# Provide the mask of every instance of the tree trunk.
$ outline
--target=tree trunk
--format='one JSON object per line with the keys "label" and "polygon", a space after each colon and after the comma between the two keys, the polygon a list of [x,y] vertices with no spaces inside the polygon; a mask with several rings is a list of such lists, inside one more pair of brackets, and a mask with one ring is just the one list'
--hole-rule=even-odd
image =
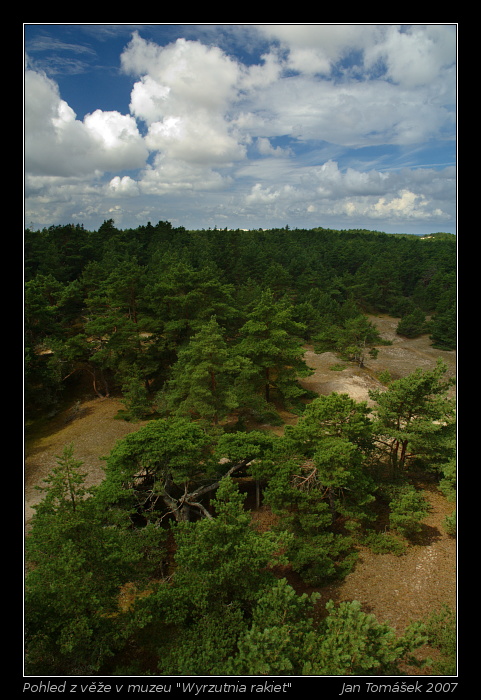
{"label": "tree trunk", "polygon": [[92,376],[92,380],[93,388],[98,397],[102,399],[106,398],[105,396],[101,394],[97,386],[97,380],[95,371],[87,370],[91,375]]}
{"label": "tree trunk", "polygon": [[177,522],[185,522],[189,521],[190,515],[190,510],[185,502],[181,502],[177,499],[171,497],[168,493],[164,492],[162,499]]}
{"label": "tree trunk", "polygon": [[[161,497],[167,507],[168,511],[172,514],[177,522],[186,522],[190,520],[190,516],[193,508],[198,509],[204,517],[211,519],[211,515],[202,503],[198,502],[200,497],[218,488],[219,480],[213,483],[199,488],[187,494],[187,485],[185,485],[184,495],[179,498],[171,496],[169,492],[170,488],[175,487],[171,477],[167,475]],[[248,457],[231,467],[224,476],[229,476],[243,468],[251,461],[251,457]]]}
{"label": "tree trunk", "polygon": [[177,521],[180,522],[186,522],[190,521],[190,514],[191,510],[189,505],[188,504],[184,502],[179,509],[175,511],[175,516]]}
{"label": "tree trunk", "polygon": [[401,453],[400,457],[399,462],[400,469],[404,469],[407,456],[407,452],[408,440],[404,440],[402,443]]}
{"label": "tree trunk", "polygon": [[108,398],[110,395],[109,388],[107,382],[103,373],[103,371],[102,370],[101,375],[102,380],[105,390],[105,398]]}
{"label": "tree trunk", "polygon": [[398,464],[398,458],[399,442],[400,441],[396,440],[392,443],[391,448],[391,453],[390,458],[393,476],[396,475]]}

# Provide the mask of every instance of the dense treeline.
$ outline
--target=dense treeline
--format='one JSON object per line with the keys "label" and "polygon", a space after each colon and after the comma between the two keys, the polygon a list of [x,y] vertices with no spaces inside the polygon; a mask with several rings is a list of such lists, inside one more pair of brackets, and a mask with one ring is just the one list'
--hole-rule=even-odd
{"label": "dense treeline", "polygon": [[[411,468],[430,475],[449,498],[455,496],[455,409],[444,364],[397,379],[385,376],[383,391],[372,391],[373,409],[344,395],[308,396],[297,380],[311,372],[304,362],[304,343],[330,349],[361,365],[382,341],[365,314],[374,311],[397,315],[410,335],[429,331],[437,347],[455,347],[455,245],[450,237],[438,236],[434,241],[375,232],[315,230],[231,231],[173,229],[168,222],[120,231],[108,220],[94,233],[73,225],[26,232],[26,400],[29,411],[52,412],[78,380],[88,378],[99,397],[118,392],[124,403],[126,420],[145,419],[139,428],[118,442],[105,458],[105,480],[88,491],[73,446],[67,446],[48,480],[26,541],[26,670],[31,675],[397,675],[419,645],[452,635],[451,611],[441,611],[425,625],[415,622],[400,635],[362,610],[356,601],[318,610],[316,594],[299,596],[277,572],[286,563],[306,584],[317,587],[343,576],[354,566],[360,542],[379,552],[403,553],[409,541],[418,535],[428,504],[408,479]],[[267,532],[255,528],[236,477],[246,477],[276,520]],[[252,428],[260,421],[276,422],[280,405],[298,413],[300,419],[281,436]],[[451,674],[450,661],[436,671]]]}
{"label": "dense treeline", "polygon": [[[297,342],[331,339],[358,315],[369,312],[387,313],[400,318],[399,332],[411,337],[428,331],[436,348],[455,349],[456,337],[456,237],[438,235],[434,241],[406,235],[398,236],[360,230],[336,231],[321,228],[310,230],[213,230],[187,231],[165,222],[119,231],[109,219],[96,231],[88,231],[77,224],[25,232],[26,403],[31,407],[53,408],[71,377],[90,376],[96,392],[104,396],[117,388],[131,397],[133,404],[152,403],[153,395],[165,389],[183,348],[213,318],[229,350],[235,348],[237,358],[248,358],[250,365],[238,366],[240,401],[251,412],[257,400],[257,411],[268,410],[254,397],[249,400],[247,386],[264,384],[266,401],[275,396],[293,406],[300,393],[280,369],[280,360],[274,362],[263,383],[260,376],[272,359],[253,357],[263,332],[269,334],[255,325],[270,317],[278,325],[271,333],[286,333],[285,350],[294,362]],[[304,371],[298,361],[295,370]]]}

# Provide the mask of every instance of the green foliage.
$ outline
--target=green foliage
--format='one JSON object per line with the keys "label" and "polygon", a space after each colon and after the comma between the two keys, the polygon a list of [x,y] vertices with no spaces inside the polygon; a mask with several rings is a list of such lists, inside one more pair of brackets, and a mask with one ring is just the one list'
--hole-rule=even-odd
{"label": "green foliage", "polygon": [[172,375],[165,390],[166,407],[175,415],[189,416],[204,419],[211,423],[216,424],[239,406],[240,399],[236,394],[236,378],[247,364],[247,360],[237,356],[228,346],[224,338],[224,333],[213,316],[191,339],[188,344],[179,351],[178,359],[173,369]]}
{"label": "green foliage", "polygon": [[254,612],[252,625],[239,640],[239,653],[227,666],[227,672],[233,675],[330,675],[334,676],[369,675],[386,675],[399,673],[400,663],[412,659],[412,652],[426,641],[420,625],[412,625],[402,636],[398,636],[388,625],[379,624],[373,616],[362,612],[359,602],[341,603],[337,608],[331,600],[326,606],[328,614],[321,623],[315,624],[312,617],[316,596],[297,596],[285,580],[281,580],[260,599],[257,608]]}
{"label": "green foliage", "polygon": [[58,460],[58,466],[47,480],[45,498],[36,508],[31,531],[26,540],[26,557],[28,569],[25,585],[25,611],[26,667],[32,675],[95,674],[109,658],[123,648],[133,629],[143,624],[143,616],[124,612],[119,607],[119,592],[121,585],[129,581],[145,582],[155,571],[145,554],[154,546],[157,552],[162,552],[162,534],[148,529],[141,532],[132,531],[127,513],[113,525],[84,487],[84,475],[79,471],[82,464],[73,457],[73,449],[69,445]]}
{"label": "green foliage", "polygon": [[248,463],[271,449],[273,442],[272,436],[256,431],[249,433],[223,433],[221,428],[205,430],[205,426],[182,417],[171,417],[164,419],[153,420],[117,442],[106,461],[106,478],[99,487],[96,496],[109,509],[126,509],[150,522],[159,524],[168,516],[172,516],[178,521],[199,517],[212,517],[208,509],[208,498],[219,486],[220,478],[246,467]]}
{"label": "green foliage", "polygon": [[401,321],[397,324],[396,333],[409,338],[415,338],[427,331],[426,318],[425,313],[419,309],[414,309],[412,312],[402,317]]}
{"label": "green foliage", "polygon": [[297,460],[288,460],[283,463],[275,459],[274,473],[268,479],[268,483],[264,491],[264,500],[280,518],[278,530],[289,534],[292,538],[286,550],[286,555],[292,567],[308,585],[320,586],[330,580],[344,577],[349,571],[354,561],[354,554],[352,550],[353,541],[351,537],[332,531],[333,514],[329,497],[312,464],[303,469]]}
{"label": "green foliage", "polygon": [[181,480],[193,478],[201,467],[201,462],[206,456],[211,441],[200,426],[186,419],[180,418],[171,418],[151,421],[137,431],[128,435],[116,444],[107,461],[107,467],[110,471],[111,466],[126,467],[125,477],[143,472],[162,474],[167,471],[175,471]]}
{"label": "green foliage", "polygon": [[425,618],[424,622],[429,645],[439,650],[442,658],[434,662],[433,667],[433,674],[440,675],[452,676],[456,675],[457,663],[457,635],[456,614],[454,610],[447,605],[443,605],[440,609],[432,613]]}
{"label": "green foliage", "polygon": [[[77,378],[88,378],[99,397],[119,391],[129,420],[149,418],[153,396],[162,398],[163,420],[152,420],[117,443],[106,461],[106,480],[89,491],[70,445],[49,478],[27,539],[26,622],[27,670],[34,675],[96,674],[129,668],[156,675],[379,675],[395,673],[423,638],[417,627],[400,636],[361,611],[357,602],[329,606],[321,622],[315,614],[315,597],[300,596],[284,581],[277,581],[269,568],[284,558],[312,586],[346,574],[353,562],[353,542],[372,520],[371,504],[378,486],[373,477],[376,455],[382,445],[396,477],[413,462],[438,474],[442,491],[454,498],[456,485],[454,409],[446,394],[451,384],[441,363],[431,372],[418,371],[400,380],[380,376],[388,389],[373,393],[374,411],[342,394],[320,397],[304,407],[307,394],[297,381],[311,373],[304,360],[305,341],[362,365],[383,341],[363,312],[399,313],[404,334],[417,333],[424,313],[433,316],[428,331],[436,348],[455,348],[456,245],[448,236],[436,236],[435,242],[360,230],[185,231],[166,222],[121,231],[110,219],[94,232],[70,224],[26,233],[25,373],[27,410],[51,411]],[[264,502],[282,517],[277,531],[261,534],[254,527],[228,474],[249,473],[264,488]],[[391,528],[410,536],[418,530],[426,505],[409,490],[391,496]],[[278,407],[301,413],[301,419],[280,438],[260,431],[240,432],[247,419],[279,423]],[[365,540],[376,551],[395,551],[400,540],[391,533],[370,533]],[[171,522],[176,549],[176,562],[167,561],[164,538]],[[139,593],[128,609],[119,605],[119,592],[133,584]],[[240,421],[225,434],[219,424],[235,413]]]}
{"label": "green foliage", "polygon": [[305,635],[311,634],[313,627],[312,617],[317,596],[297,595],[285,579],[281,579],[261,595],[253,611],[251,624],[239,637],[237,654],[227,661],[224,672],[229,675],[300,675],[306,652]]}
{"label": "green foliage", "polygon": [[454,379],[444,378],[448,367],[440,359],[433,370],[423,370],[419,368],[407,376],[391,382],[386,390],[378,390],[370,391],[368,396],[376,402],[375,411],[374,432],[383,437],[381,442],[387,446],[387,452],[393,473],[404,470],[408,459],[415,455],[419,458],[432,456],[441,445],[445,445],[446,439],[450,437],[454,424],[454,401],[448,397],[448,390],[454,383]]}
{"label": "green foliage", "polygon": [[38,513],[53,513],[61,512],[67,523],[69,518],[81,505],[88,492],[84,485],[86,474],[79,471],[83,463],[74,457],[74,447],[72,444],[65,446],[62,454],[56,458],[57,467],[53,468],[48,477],[43,482],[48,486],[38,487],[38,490],[46,492],[43,501],[37,508]]}
{"label": "green foliage", "polygon": [[[282,539],[271,532],[259,533],[251,526],[251,515],[242,507],[246,494],[241,494],[230,478],[222,478],[213,503],[216,517],[177,525],[174,534],[177,546],[175,558],[176,574],[173,589],[181,609],[187,607],[206,613],[214,604],[235,602],[243,607],[249,606],[258,593],[258,589],[272,581],[272,574],[267,571],[266,567],[278,560]],[[177,590],[182,590],[182,595],[177,594]]]}
{"label": "green foliage", "polygon": [[318,489],[322,489],[328,498],[332,521],[334,521],[338,512],[352,521],[369,518],[366,508],[373,499],[374,484],[369,474],[367,459],[373,447],[372,426],[366,402],[357,402],[345,394],[332,393],[328,396],[320,396],[309,405],[296,426],[288,426],[285,430],[286,442],[294,453],[312,461],[316,474],[308,478]]}
{"label": "green foliage", "polygon": [[457,528],[457,521],[456,510],[454,510],[453,513],[445,517],[443,524],[444,528],[448,534],[452,536],[456,536]]}
{"label": "green foliage", "polygon": [[400,672],[400,661],[413,661],[412,652],[426,641],[422,625],[415,623],[408,627],[403,635],[399,636],[388,625],[379,623],[373,615],[362,612],[359,601],[343,602],[336,608],[330,600],[326,606],[329,613],[318,633],[320,641],[311,647],[303,667],[303,675],[395,675]]}
{"label": "green foliage", "polygon": [[285,434],[289,441],[293,441],[298,449],[302,449],[303,454],[312,457],[324,438],[342,438],[358,446],[361,451],[368,452],[372,447],[372,424],[366,402],[357,402],[346,394],[339,394],[334,392],[328,395],[322,395],[313,400],[306,408],[301,418],[295,426],[286,426]]}
{"label": "green foliage", "polygon": [[337,363],[332,365],[328,368],[332,371],[343,371],[346,367],[346,365],[342,363]]}
{"label": "green foliage", "polygon": [[313,616],[317,594],[298,596],[283,578],[262,596],[253,612],[251,625],[239,638],[237,655],[230,659],[225,666],[225,674],[230,675],[284,676],[289,675],[321,675],[342,676],[399,674],[401,662],[412,661],[412,652],[427,640],[419,623],[410,626],[401,637],[389,626],[378,623],[374,616],[361,612],[359,602],[341,603],[337,608],[331,600],[326,606],[328,614],[321,623],[314,623]]}
{"label": "green foliage", "polygon": [[25,284],[25,327],[26,337],[29,342],[37,344],[41,343],[51,336],[57,336],[61,334],[61,326],[59,322],[59,315],[57,305],[62,293],[63,285],[51,275],[38,275]]}
{"label": "green foliage", "polygon": [[[271,433],[255,430],[245,432],[224,433],[220,435],[215,445],[214,458],[231,465],[245,461],[246,464],[255,460],[257,461],[270,453],[279,442],[280,438]],[[251,466],[251,473],[256,471],[256,465]]]}
{"label": "green foliage", "polygon": [[[409,661],[413,650],[425,641],[419,624],[408,628],[402,636],[361,611],[359,603],[327,604],[327,616],[320,621],[314,613],[317,596],[297,595],[285,580],[276,580],[271,567],[286,561],[280,553],[296,550],[300,567],[303,556],[316,555],[306,579],[316,585],[327,576],[337,555],[341,567],[349,568],[344,551],[349,541],[318,527],[324,516],[326,526],[331,516],[318,491],[290,489],[299,506],[292,514],[292,533],[258,532],[244,506],[244,497],[230,478],[221,478],[212,506],[213,516],[192,522],[179,522],[172,529],[175,540],[175,563],[168,578],[162,573],[163,543],[162,531],[155,527],[132,529],[128,511],[106,509],[101,486],[91,496],[84,490],[80,467],[70,447],[64,453],[33,524],[28,561],[36,565],[27,577],[27,666],[31,673],[75,674],[122,673],[128,653],[130,668],[145,675],[142,658],[156,656],[159,675],[388,675],[399,672],[399,664]],[[257,455],[260,472],[272,454],[281,455],[283,439],[261,434],[225,434],[218,441],[218,454],[228,455],[231,462]],[[177,421],[150,423],[152,431],[179,440],[189,432]],[[128,609],[119,605],[119,589],[128,582],[147,592],[133,599]],[[152,466],[155,453],[162,452],[164,465],[172,460],[162,439],[146,450],[152,457],[143,464]]]}
{"label": "green foliage", "polygon": [[30,417],[36,414],[45,415],[53,415],[58,407],[64,388],[62,373],[62,367],[57,357],[49,353],[43,354],[29,345],[25,345],[24,353],[25,359],[25,403],[28,404]]}
{"label": "green foliage", "polygon": [[354,317],[346,319],[343,326],[332,325],[327,327],[314,337],[315,350],[319,353],[330,351],[338,353],[342,359],[352,361],[362,367],[367,353],[374,359],[377,355],[378,351],[374,346],[382,343],[382,339],[373,323],[368,320],[366,316],[359,314]]}
{"label": "green foliage", "polygon": [[125,376],[122,386],[122,400],[126,409],[123,417],[127,420],[137,421],[146,418],[152,411],[152,404],[144,381],[138,368],[134,366],[130,370]]}
{"label": "green foliage", "polygon": [[412,487],[405,487],[398,490],[398,492],[390,502],[390,513],[389,520],[391,528],[408,538],[413,537],[421,531],[421,521],[425,518],[429,511],[429,506],[425,498]]}
{"label": "green foliage", "polygon": [[388,553],[400,556],[406,553],[406,543],[386,532],[371,532],[363,537],[362,542],[365,546],[369,547],[374,554],[386,554]]}
{"label": "green foliage", "polygon": [[384,240],[379,246],[377,254],[372,260],[366,261],[359,266],[352,278],[351,289],[363,308],[380,312],[389,313],[399,302],[403,295],[403,282],[406,276],[402,269],[402,256],[396,246],[392,246],[389,258],[382,258],[379,253],[385,245],[385,250],[389,247]]}
{"label": "green foliage", "polygon": [[[361,612],[359,602],[342,603],[337,609],[331,601],[327,606],[328,616],[321,622],[314,622],[314,607],[319,595],[297,595],[285,579],[277,580],[264,574],[261,578],[248,553],[253,555],[255,564],[267,563],[274,552],[272,539],[268,542],[248,525],[232,486],[225,482],[224,507],[219,506],[220,522],[204,520],[196,524],[182,525],[179,529],[177,566],[171,587],[162,586],[147,602],[155,617],[161,612],[170,632],[164,636],[159,649],[161,675],[363,675],[397,673],[401,662],[409,660],[412,652],[425,641],[420,625],[413,625],[400,637],[388,625],[380,625],[373,616]],[[239,567],[239,573],[233,584],[233,569]],[[206,544],[211,547],[212,561],[205,549]],[[224,536],[229,527],[229,539]]]}
{"label": "green foliage", "polygon": [[456,306],[455,304],[435,315],[431,322],[430,329],[432,343],[433,347],[445,350],[452,350],[456,349],[457,341],[457,311]]}
{"label": "green foliage", "polygon": [[[301,515],[294,534],[295,540],[287,551],[287,555],[293,570],[299,574],[304,583],[310,586],[322,586],[334,580],[343,579],[352,569],[358,556],[352,549],[353,542],[350,538],[327,531],[314,535],[309,535],[302,529],[303,519]],[[308,514],[312,517],[312,513]]]}
{"label": "green foliage", "polygon": [[207,674],[213,676],[226,675],[226,664],[236,655],[239,636],[243,633],[246,625],[242,611],[237,605],[231,603],[214,605],[207,614],[196,611],[194,620],[187,624],[169,628],[170,638],[163,641],[158,650],[160,659],[157,672],[162,675],[203,676]]}
{"label": "green foliage", "polygon": [[[359,336],[359,309],[392,313],[399,309],[404,316],[416,308],[434,315],[431,330],[434,343],[445,349],[455,348],[456,242],[449,239],[426,243],[413,236],[389,236],[380,232],[276,229],[268,231],[186,231],[165,221],[122,231],[109,219],[96,231],[87,231],[80,225],[53,226],[41,231],[25,231],[25,240],[27,365],[26,369],[28,408],[54,405],[67,376],[91,376],[95,391],[107,395],[106,380],[112,390],[125,384],[124,367],[136,365],[143,380],[159,389],[170,374],[181,348],[213,315],[225,331],[228,343],[242,340],[238,331],[249,321],[266,322],[278,309],[270,310],[261,298],[264,291],[279,310],[289,308],[290,327],[280,323],[289,336],[308,342],[320,334],[332,344],[336,338],[346,355],[362,364],[364,355],[376,349],[369,338]],[[277,361],[269,365],[269,382],[262,375],[263,364],[255,365],[259,371],[244,375],[245,397],[272,392],[272,400],[281,399],[294,408],[299,396],[294,374],[285,375],[290,362],[282,360],[279,377]],[[54,377],[53,363],[40,361],[40,350],[53,350],[59,379]],[[273,334],[269,356],[278,355],[277,343],[285,346],[285,338]],[[77,340],[75,357],[69,345],[74,337],[82,340],[82,353]],[[245,340],[260,330],[248,326]],[[262,405],[258,397],[252,410],[259,414]],[[250,317],[259,303],[260,316]]]}
{"label": "green foliage", "polygon": [[376,378],[383,384],[387,386],[393,381],[392,376],[388,370],[380,371]]}
{"label": "green foliage", "polygon": [[306,392],[297,384],[297,378],[309,376],[312,372],[307,366],[303,358],[304,352],[300,341],[303,331],[303,326],[293,320],[293,307],[284,300],[276,300],[271,290],[267,289],[247,316],[247,322],[239,329],[240,340],[236,347],[237,353],[250,361],[252,369],[247,369],[247,381],[262,395],[267,403],[271,400],[273,392],[288,408],[294,405]]}
{"label": "green foliage", "polygon": [[162,332],[167,342],[175,348],[179,348],[214,315],[220,325],[230,328],[237,314],[233,297],[234,287],[221,280],[222,275],[215,265],[207,264],[201,269],[196,269],[188,263],[179,260],[175,254],[171,257],[167,257],[152,272],[151,283],[148,290],[144,290],[145,304],[150,314],[156,319],[162,319]]}
{"label": "green foliage", "polygon": [[[309,405],[295,426],[286,426],[283,438],[274,443],[272,452],[251,467],[251,473],[267,482],[264,491],[264,500],[281,517],[280,527],[294,535],[294,539],[286,554],[294,568],[309,585],[320,585],[329,579],[344,576],[350,569],[354,559],[352,534],[363,523],[371,521],[370,505],[374,499],[375,485],[369,473],[368,458],[372,448],[372,430],[366,402],[358,403],[346,395],[332,394],[318,397]],[[345,533],[335,532],[332,527],[338,518],[342,520]]]}
{"label": "green foliage", "polygon": [[155,523],[166,509],[178,518],[188,517],[189,505],[186,499],[187,492],[190,486],[200,484],[216,475],[216,469],[210,459],[212,440],[201,427],[185,418],[172,418],[153,420],[117,442],[106,461],[106,478],[99,488],[98,498],[103,498],[107,507],[118,506],[136,511],[141,509],[142,515]]}
{"label": "green foliage", "polygon": [[[454,455],[443,463],[440,470],[441,474],[441,478],[439,482],[439,490],[451,501],[456,501],[457,465],[456,456]],[[452,445],[451,453],[456,450]]]}
{"label": "green foliage", "polygon": [[250,514],[245,511],[243,505],[244,497],[230,478],[221,479],[214,503],[216,518],[178,524],[174,531],[176,545],[175,572],[170,585],[161,584],[155,594],[148,599],[148,608],[155,611],[170,627],[170,634],[159,650],[161,674],[191,674],[198,675],[222,673],[223,663],[236,653],[237,641],[261,591],[272,586],[275,579],[268,567],[280,561],[278,553],[282,545],[282,538],[269,532],[260,534],[252,527]]}

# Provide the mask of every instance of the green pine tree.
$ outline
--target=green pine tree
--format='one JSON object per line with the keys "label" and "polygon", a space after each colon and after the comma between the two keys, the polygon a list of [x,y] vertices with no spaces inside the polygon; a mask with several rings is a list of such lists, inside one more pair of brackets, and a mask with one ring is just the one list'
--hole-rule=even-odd
{"label": "green pine tree", "polygon": [[163,537],[161,532],[148,529],[139,532],[132,530],[127,511],[111,521],[106,511],[98,506],[91,492],[85,488],[81,462],[75,459],[72,446],[67,446],[58,460],[58,465],[47,479],[44,498],[36,508],[31,530],[26,539],[26,558],[28,569],[25,585],[25,627],[26,667],[30,675],[85,675],[98,673],[107,660],[124,647],[133,631],[143,624],[144,614],[129,614],[120,609],[120,587],[128,582],[136,582],[142,586],[155,571],[144,556],[146,550],[155,550],[160,560],[163,555]]}
{"label": "green pine tree", "polygon": [[427,328],[425,313],[420,309],[416,308],[411,312],[402,317],[396,328],[396,334],[410,338],[414,338],[426,332]]}
{"label": "green pine tree", "polygon": [[240,355],[249,359],[252,365],[247,369],[247,381],[254,390],[263,397],[267,404],[274,399],[280,399],[288,408],[293,407],[305,391],[298,385],[298,378],[312,375],[312,371],[305,363],[304,352],[300,338],[305,327],[293,320],[294,309],[286,300],[276,300],[272,291],[268,289],[262,293],[261,297],[249,314],[246,322],[239,331],[240,339],[236,349]]}
{"label": "green pine tree", "polygon": [[236,377],[240,372],[244,362],[228,346],[224,338],[224,334],[215,317],[211,317],[191,339],[189,343],[179,351],[178,358],[163,397],[167,408],[173,415],[188,416],[205,420],[215,425],[240,405],[236,390]]}
{"label": "green pine tree", "polygon": [[386,390],[374,390],[369,392],[369,396],[376,402],[375,411],[374,431],[379,437],[379,444],[384,445],[393,473],[405,470],[408,459],[414,456],[422,457],[436,451],[440,444],[444,444],[451,434],[454,423],[455,409],[454,401],[448,396],[448,391],[454,383],[454,379],[446,378],[447,366],[439,359],[434,370],[423,370],[419,368],[405,377],[392,381]]}

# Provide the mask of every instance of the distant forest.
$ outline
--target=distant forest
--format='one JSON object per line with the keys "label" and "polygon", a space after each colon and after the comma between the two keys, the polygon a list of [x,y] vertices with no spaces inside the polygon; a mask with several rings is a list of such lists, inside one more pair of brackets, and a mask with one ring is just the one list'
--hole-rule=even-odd
{"label": "distant forest", "polygon": [[[187,230],[164,221],[121,231],[108,219],[95,232],[73,224],[25,231],[25,395],[28,411],[52,412],[78,379],[89,377],[98,396],[121,390],[134,414],[143,413],[163,394],[165,400],[181,352],[208,322],[214,322],[224,341],[252,360],[255,319],[288,315],[291,334],[302,342],[317,343],[319,349],[343,349],[335,343],[357,316],[369,313],[384,313],[399,318],[398,333],[410,337],[429,332],[434,347],[449,350],[456,348],[456,236],[440,232],[427,237],[362,230],[299,229],[247,230]],[[272,375],[263,384],[264,397],[295,404],[296,395]],[[260,378],[251,377],[257,393]],[[243,403],[250,403],[244,391]],[[258,401],[257,412],[264,410]]]}

